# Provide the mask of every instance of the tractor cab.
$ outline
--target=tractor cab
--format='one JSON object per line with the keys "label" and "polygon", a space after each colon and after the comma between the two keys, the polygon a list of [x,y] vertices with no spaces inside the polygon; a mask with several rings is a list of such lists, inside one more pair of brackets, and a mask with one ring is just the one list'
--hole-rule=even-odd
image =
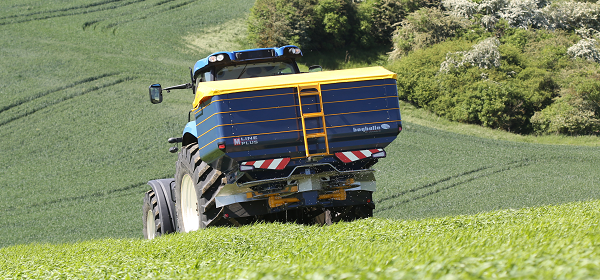
{"label": "tractor cab", "polygon": [[[195,95],[198,84],[205,82],[251,78],[301,73],[295,59],[302,57],[302,52],[298,47],[291,45],[275,48],[264,48],[244,50],[232,52],[218,52],[196,62],[193,68],[190,68],[191,74],[191,83],[184,84],[168,87],[163,89],[160,84],[154,84],[150,86],[150,99],[153,104],[162,103],[162,90],[185,89],[191,89]],[[317,65],[309,66],[309,72],[315,72],[322,71],[322,67]]]}
{"label": "tractor cab", "polygon": [[193,76],[195,83],[225,80],[251,78],[301,73],[296,63],[296,59],[302,57],[302,52],[298,47],[290,45],[278,48],[268,48],[254,49],[231,52],[221,52],[215,53],[199,61],[194,65]]}

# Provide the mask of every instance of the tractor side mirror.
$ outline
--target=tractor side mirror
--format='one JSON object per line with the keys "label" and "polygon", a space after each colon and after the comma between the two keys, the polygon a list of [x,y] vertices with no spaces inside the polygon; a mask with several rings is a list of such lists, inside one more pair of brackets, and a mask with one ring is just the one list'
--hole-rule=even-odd
{"label": "tractor side mirror", "polygon": [[149,92],[150,100],[152,104],[156,104],[161,103],[163,98],[162,93],[162,88],[160,84],[154,84],[149,87]]}
{"label": "tractor side mirror", "polygon": [[319,65],[313,65],[309,67],[308,72],[320,72],[322,71],[322,67]]}

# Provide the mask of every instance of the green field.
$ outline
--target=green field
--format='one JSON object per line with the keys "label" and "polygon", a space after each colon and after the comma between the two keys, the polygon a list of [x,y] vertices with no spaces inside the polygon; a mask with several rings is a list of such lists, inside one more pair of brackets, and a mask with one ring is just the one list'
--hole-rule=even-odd
{"label": "green field", "polygon": [[62,242],[107,237],[141,237],[141,203],[147,180],[172,177],[177,156],[169,153],[166,138],[180,135],[193,99],[190,92],[176,91],[166,95],[167,103],[151,106],[146,91],[151,83],[160,82],[168,86],[189,82],[189,69],[195,61],[216,50],[192,44],[195,38],[226,31],[248,13],[253,1],[228,1],[226,6],[219,1],[141,0],[56,1],[48,2],[18,0],[0,2],[0,72],[0,184],[3,194],[0,198],[1,220],[0,246],[33,242]]}
{"label": "green field", "polygon": [[[153,106],[148,100],[147,87],[156,81],[166,86],[189,82],[189,66],[213,51],[246,47],[243,41],[243,21],[254,1],[174,0],[93,0],[61,1],[5,0],[0,3],[0,167],[0,272],[4,275],[43,277],[137,278],[154,276],[192,278],[207,273],[229,278],[278,278],[287,275],[309,278],[428,278],[455,277],[600,278],[599,261],[600,140],[596,137],[527,137],[444,121],[403,103],[404,130],[387,151],[389,156],[378,163],[375,219],[324,227],[306,227],[294,225],[260,225],[242,228],[214,229],[186,235],[175,235],[148,242],[142,240],[141,204],[149,180],[174,176],[176,155],[168,153],[167,138],[180,135],[193,99],[190,91],[174,91],[165,95],[165,103]],[[323,65],[354,66],[364,62],[336,63],[324,61]],[[324,56],[309,56],[301,62],[311,64]]]}
{"label": "green field", "polygon": [[600,200],[518,210],[505,210],[474,215],[409,221],[372,218],[351,223],[341,223],[325,227],[284,224],[262,224],[237,228],[213,228],[187,234],[172,235],[149,241],[137,239],[106,239],[59,245],[22,245],[0,249],[0,271],[6,279],[18,278],[131,279],[334,279],[597,279],[600,274]]}

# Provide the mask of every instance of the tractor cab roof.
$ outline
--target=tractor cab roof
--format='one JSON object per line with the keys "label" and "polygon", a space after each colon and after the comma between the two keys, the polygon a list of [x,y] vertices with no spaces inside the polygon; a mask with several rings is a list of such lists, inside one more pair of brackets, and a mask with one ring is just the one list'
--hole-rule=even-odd
{"label": "tractor cab roof", "polygon": [[194,77],[200,72],[206,71],[209,68],[215,66],[223,66],[237,64],[243,64],[249,62],[256,62],[262,60],[281,60],[302,57],[302,51],[297,47],[292,45],[288,45],[278,48],[263,48],[243,50],[232,52],[217,52],[212,54],[207,57],[196,62],[193,69]]}

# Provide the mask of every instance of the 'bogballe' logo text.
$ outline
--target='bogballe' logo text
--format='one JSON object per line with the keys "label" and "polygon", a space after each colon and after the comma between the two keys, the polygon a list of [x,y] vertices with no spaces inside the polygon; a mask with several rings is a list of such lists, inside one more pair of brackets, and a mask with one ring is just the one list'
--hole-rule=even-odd
{"label": "'bogballe' logo text", "polygon": [[355,127],[353,128],[353,132],[366,132],[364,133],[370,132],[374,132],[379,131],[382,129],[389,129],[390,127],[390,125],[386,124],[381,124],[383,125],[378,125],[359,127]]}
{"label": "'bogballe' logo text", "polygon": [[356,128],[356,127],[353,128],[353,132],[366,132],[377,131],[381,130],[381,126],[375,125],[371,126],[368,126]]}

